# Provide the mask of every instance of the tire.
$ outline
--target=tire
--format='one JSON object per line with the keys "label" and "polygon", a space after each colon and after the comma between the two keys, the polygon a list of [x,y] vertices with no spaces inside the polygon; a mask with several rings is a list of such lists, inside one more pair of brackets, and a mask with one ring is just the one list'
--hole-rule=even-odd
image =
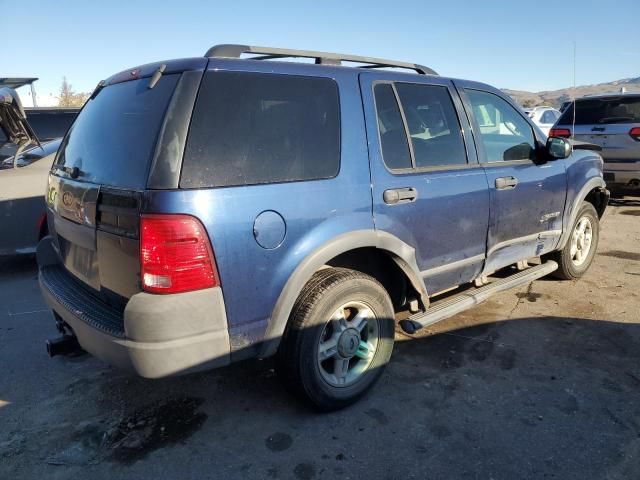
{"label": "tire", "polygon": [[[565,280],[574,280],[583,276],[591,265],[597,249],[599,238],[599,219],[593,204],[584,201],[579,210],[575,221],[571,228],[571,234],[562,250],[554,252],[547,257],[557,262],[560,267],[552,274],[557,278]],[[588,251],[584,251],[585,243],[585,238],[582,239],[582,256],[576,261],[578,257],[576,253],[576,244],[575,235],[581,236],[577,232],[584,225],[584,221],[588,222],[589,228],[591,233],[588,247]],[[578,249],[580,245],[580,241],[578,240]]]}
{"label": "tire", "polygon": [[331,411],[343,408],[355,402],[367,392],[379,378],[390,358],[394,342],[394,310],[388,294],[381,284],[372,277],[359,272],[342,268],[331,268],[318,271],[305,286],[295,303],[277,357],[278,373],[288,387],[299,396],[318,409],[324,411]]}

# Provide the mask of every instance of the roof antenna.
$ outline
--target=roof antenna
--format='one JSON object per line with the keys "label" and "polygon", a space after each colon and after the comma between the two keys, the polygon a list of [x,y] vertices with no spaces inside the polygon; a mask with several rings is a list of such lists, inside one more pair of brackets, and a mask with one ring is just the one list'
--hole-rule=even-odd
{"label": "roof antenna", "polygon": [[573,46],[573,88],[572,92],[573,100],[573,116],[572,123],[571,136],[575,142],[575,135],[576,113],[576,42],[574,39]]}

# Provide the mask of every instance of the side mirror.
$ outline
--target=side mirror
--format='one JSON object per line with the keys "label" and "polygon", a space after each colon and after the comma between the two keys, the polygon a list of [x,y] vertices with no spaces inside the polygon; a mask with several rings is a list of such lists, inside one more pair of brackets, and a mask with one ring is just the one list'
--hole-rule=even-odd
{"label": "side mirror", "polygon": [[572,147],[571,143],[567,140],[563,138],[556,137],[552,137],[547,139],[546,149],[549,156],[553,159],[563,159],[567,158],[571,155],[572,151]]}

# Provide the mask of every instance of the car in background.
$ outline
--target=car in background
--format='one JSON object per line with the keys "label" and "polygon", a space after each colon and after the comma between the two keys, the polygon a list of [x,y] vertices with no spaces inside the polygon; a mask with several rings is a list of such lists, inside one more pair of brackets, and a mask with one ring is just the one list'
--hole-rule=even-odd
{"label": "car in background", "polygon": [[2,233],[0,237],[0,256],[33,253],[39,240],[47,234],[46,213],[44,194],[46,190],[47,177],[62,139],[57,139],[23,151],[17,156],[7,158],[0,163],[0,217],[2,221]]}
{"label": "car in background", "polygon": [[534,123],[548,136],[550,130],[556,122],[561,117],[561,112],[552,107],[546,106],[541,106],[524,110],[525,112]]}
{"label": "car in background", "polygon": [[[46,189],[47,176],[60,143],[61,139],[41,141],[28,121],[26,113],[15,90],[7,87],[0,87],[0,221],[3,229],[0,235],[0,255],[11,255],[25,253],[33,253],[38,242],[46,233],[44,193]],[[49,131],[54,133],[56,127],[49,121]]]}
{"label": "car in background", "polygon": [[[604,177],[608,185],[617,188],[623,187],[636,189],[640,188],[640,94],[633,93],[591,96],[576,99],[575,106],[571,103],[565,110],[555,126],[551,129],[550,136],[568,138],[597,145],[602,148],[601,154],[604,160]],[[575,111],[575,127],[574,124],[574,109]]]}
{"label": "car in background", "polygon": [[40,141],[45,141],[62,138],[66,133],[80,111],[80,108],[70,107],[38,107],[34,108],[25,108],[27,120],[33,129],[36,135]]}

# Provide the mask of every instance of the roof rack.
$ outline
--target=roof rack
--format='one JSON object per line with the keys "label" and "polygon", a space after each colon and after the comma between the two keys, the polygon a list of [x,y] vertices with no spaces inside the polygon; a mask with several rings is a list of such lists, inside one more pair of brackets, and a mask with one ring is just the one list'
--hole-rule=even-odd
{"label": "roof rack", "polygon": [[316,64],[329,65],[341,65],[342,61],[352,62],[365,64],[360,68],[383,68],[387,67],[408,69],[424,75],[439,75],[432,69],[422,65],[404,62],[368,57],[325,52],[277,48],[231,44],[222,44],[211,47],[205,54],[205,57],[212,58],[240,58],[242,54],[255,54],[259,56],[250,58],[256,60],[266,60],[280,58],[314,58]]}

